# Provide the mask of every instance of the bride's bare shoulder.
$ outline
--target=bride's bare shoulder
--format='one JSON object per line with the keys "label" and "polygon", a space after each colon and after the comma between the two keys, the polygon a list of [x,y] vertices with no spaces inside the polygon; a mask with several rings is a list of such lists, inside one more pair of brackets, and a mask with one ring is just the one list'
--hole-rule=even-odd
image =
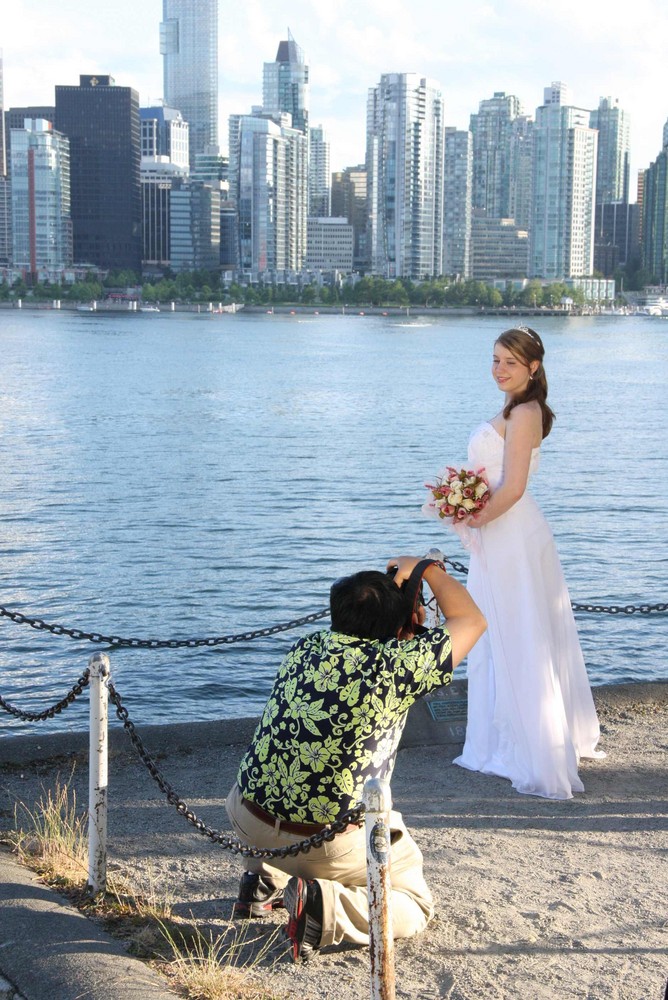
{"label": "bride's bare shoulder", "polygon": [[535,439],[535,443],[539,444],[542,438],[542,413],[539,402],[532,400],[517,405],[511,411],[506,422],[507,428],[506,433],[529,435]]}

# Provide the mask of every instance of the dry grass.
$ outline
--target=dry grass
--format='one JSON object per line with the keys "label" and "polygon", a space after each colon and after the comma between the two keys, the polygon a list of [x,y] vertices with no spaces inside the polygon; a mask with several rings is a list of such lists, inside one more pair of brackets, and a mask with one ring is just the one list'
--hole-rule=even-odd
{"label": "dry grass", "polygon": [[92,896],[87,885],[88,873],[87,812],[77,813],[76,792],[70,787],[71,777],[64,782],[57,778],[53,789],[45,789],[33,809],[19,802],[14,809],[14,828],[6,837],[22,863],[34,870],[51,886],[67,896],[76,907],[92,919],[100,921],[110,933],[125,940],[129,952],[147,960],[166,976],[171,987],[190,1000],[281,1000],[263,986],[261,965],[265,968],[274,950],[277,958],[286,950],[283,944],[277,945],[278,931],[249,939],[249,924],[230,925],[220,934],[200,929],[195,922],[173,917],[171,901],[157,890],[150,869],[148,873],[148,889],[139,891],[128,874],[118,868],[108,871],[106,892]]}
{"label": "dry grass", "polygon": [[273,950],[285,951],[282,941],[277,948],[279,932],[277,928],[272,934],[249,938],[249,923],[239,926],[230,926],[221,934],[216,935],[191,928],[187,931],[163,925],[163,933],[171,952],[165,971],[175,987],[191,1000],[280,1000],[263,985],[260,965],[266,962]]}
{"label": "dry grass", "polygon": [[62,783],[58,777],[53,790],[46,788],[32,811],[24,803],[16,803],[14,814],[14,829],[8,834],[9,841],[22,863],[34,869],[48,880],[76,885],[86,884],[88,863],[87,822],[85,815],[77,815],[76,792],[70,791],[69,782]]}

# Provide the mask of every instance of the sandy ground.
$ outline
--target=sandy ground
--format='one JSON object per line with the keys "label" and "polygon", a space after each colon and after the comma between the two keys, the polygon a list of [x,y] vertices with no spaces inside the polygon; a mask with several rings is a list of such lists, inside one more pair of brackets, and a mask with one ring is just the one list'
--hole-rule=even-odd
{"label": "sandy ground", "polygon": [[[564,803],[515,794],[507,781],[463,771],[450,763],[459,750],[453,745],[410,746],[400,751],[392,786],[395,803],[424,852],[426,873],[437,902],[437,917],[422,936],[395,944],[397,998],[467,1000],[555,1000],[663,1000],[668,974],[668,682],[595,690],[607,759],[582,764],[586,793]],[[121,732],[110,760],[109,859],[131,873],[134,881],[174,900],[174,911],[218,933],[240,926],[229,922],[242,862],[199,835],[169,806]],[[163,773],[189,806],[213,828],[228,830],[223,801],[248,738],[245,729],[228,725],[208,724],[204,738],[196,727],[169,727],[156,754]],[[365,949],[329,950],[304,967],[292,964],[281,931],[286,915],[280,910],[266,921],[249,924],[250,932],[262,939],[277,930],[270,957],[260,968],[266,987],[277,997],[299,1000],[342,1000],[370,995],[369,959]],[[86,753],[61,752],[68,742],[46,737],[31,744],[23,737],[0,743],[0,826],[8,827],[16,799],[32,806],[43,788],[68,777],[76,759],[73,781],[80,804],[87,800]]]}

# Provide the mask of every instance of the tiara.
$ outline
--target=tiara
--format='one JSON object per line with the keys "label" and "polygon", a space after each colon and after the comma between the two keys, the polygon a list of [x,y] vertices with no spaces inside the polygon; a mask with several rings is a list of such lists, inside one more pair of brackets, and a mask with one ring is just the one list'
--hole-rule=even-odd
{"label": "tiara", "polygon": [[537,334],[526,326],[524,325],[520,325],[514,328],[518,331],[526,334],[530,337],[538,344],[542,347],[542,342]]}

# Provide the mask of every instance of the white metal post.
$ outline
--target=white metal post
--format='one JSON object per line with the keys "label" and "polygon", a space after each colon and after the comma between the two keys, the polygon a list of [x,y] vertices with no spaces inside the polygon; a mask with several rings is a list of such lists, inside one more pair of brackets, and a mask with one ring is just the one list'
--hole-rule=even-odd
{"label": "white metal post", "polygon": [[392,802],[389,782],[379,779],[370,779],[364,785],[363,798],[365,809],[368,901],[369,907],[369,938],[371,973],[371,1000],[395,1000],[395,984],[394,951],[391,908],[390,855],[390,811]]}
{"label": "white metal post", "polygon": [[107,684],[110,674],[110,659],[105,653],[96,653],[89,659],[90,683],[89,793],[88,870],[88,886],[95,893],[106,891],[107,792],[108,786],[108,691]]}

